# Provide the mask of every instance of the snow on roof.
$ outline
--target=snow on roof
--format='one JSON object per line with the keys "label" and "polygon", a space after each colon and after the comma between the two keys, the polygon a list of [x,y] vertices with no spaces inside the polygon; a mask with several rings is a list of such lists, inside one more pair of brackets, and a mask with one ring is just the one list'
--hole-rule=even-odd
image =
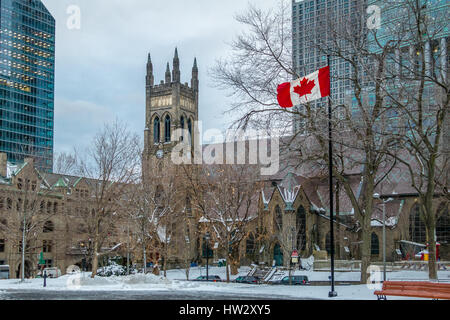
{"label": "snow on roof", "polygon": [[[395,217],[390,217],[386,219],[385,224],[388,227],[394,227],[397,225],[398,219],[398,218],[394,216]],[[372,219],[371,222],[371,226],[374,227],[382,227],[383,225],[382,221],[381,221],[377,219]]]}
{"label": "snow on roof", "polygon": [[208,219],[203,216],[199,219],[199,223],[204,223],[209,222],[209,219]]}
{"label": "snow on roof", "polygon": [[7,174],[6,178],[9,179],[15,174],[18,169],[19,165],[15,165],[9,162],[7,162]]}

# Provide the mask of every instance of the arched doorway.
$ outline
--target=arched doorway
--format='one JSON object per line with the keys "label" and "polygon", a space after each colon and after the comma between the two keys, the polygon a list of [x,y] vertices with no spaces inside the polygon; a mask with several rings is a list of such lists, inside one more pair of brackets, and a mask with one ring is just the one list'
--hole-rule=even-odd
{"label": "arched doorway", "polygon": [[[25,263],[25,278],[30,278],[32,275],[32,270],[30,261],[26,260]],[[21,263],[19,263],[19,264],[16,271],[16,278],[21,278]]]}
{"label": "arched doorway", "polygon": [[283,253],[280,245],[278,243],[276,244],[275,244],[273,252],[274,252],[273,256],[273,260],[275,260],[275,266],[283,266]]}

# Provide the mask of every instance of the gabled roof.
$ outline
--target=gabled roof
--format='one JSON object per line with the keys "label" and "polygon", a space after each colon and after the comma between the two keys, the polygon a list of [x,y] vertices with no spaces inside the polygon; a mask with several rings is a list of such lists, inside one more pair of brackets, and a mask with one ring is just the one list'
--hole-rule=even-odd
{"label": "gabled roof", "polygon": [[68,186],[64,178],[61,177],[52,187],[56,187],[57,188],[59,187],[64,188],[68,187]]}

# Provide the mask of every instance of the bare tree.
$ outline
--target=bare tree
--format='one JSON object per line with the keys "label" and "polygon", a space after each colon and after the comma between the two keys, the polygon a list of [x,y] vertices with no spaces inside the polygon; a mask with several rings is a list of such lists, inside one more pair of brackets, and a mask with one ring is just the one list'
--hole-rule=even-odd
{"label": "bare tree", "polygon": [[449,26],[448,13],[450,5],[446,4],[441,7],[416,0],[406,0],[401,2],[387,1],[383,10],[400,13],[396,22],[386,22],[381,29],[371,32],[375,50],[380,51],[390,46],[389,54],[385,58],[387,66],[384,80],[377,77],[372,79],[382,89],[394,111],[403,116],[393,125],[394,130],[389,133],[397,136],[402,152],[395,154],[388,152],[399,161],[401,169],[409,173],[411,186],[418,195],[422,219],[426,227],[429,247],[429,279],[437,279],[436,250],[436,240],[435,235],[438,212],[438,198],[448,204],[447,188],[449,183],[448,170],[449,160],[448,141],[444,141],[449,123],[448,115],[450,96],[448,70],[448,30]]}
{"label": "bare tree", "polygon": [[167,266],[167,262],[171,257],[172,250],[177,250],[176,246],[172,246],[177,239],[178,233],[177,228],[181,219],[180,204],[182,201],[179,197],[177,185],[177,180],[175,176],[171,176],[171,172],[167,172],[164,178],[164,189],[161,184],[155,183],[154,179],[148,180],[151,182],[141,182],[135,185],[132,198],[133,206],[130,213],[134,226],[134,232],[137,236],[142,249],[143,261],[145,271],[147,259],[146,253],[148,247],[161,253],[163,263],[162,267],[164,272],[164,276],[166,276]]}
{"label": "bare tree", "polygon": [[1,199],[2,205],[9,211],[14,211],[16,215],[11,215],[0,224],[0,233],[17,243],[21,254],[21,268],[20,273],[21,281],[24,281],[26,276],[25,269],[27,256],[29,259],[36,250],[42,249],[42,245],[38,241],[43,232],[54,231],[55,225],[51,222],[51,218],[58,214],[58,208],[56,202],[51,201],[51,188],[34,167],[34,162],[31,157],[12,175],[12,185],[18,189],[12,196],[5,199]]}
{"label": "bare tree", "polygon": [[220,249],[225,253],[227,269],[226,274],[228,283],[230,280],[230,268],[232,274],[237,274],[239,265],[239,248],[242,241],[246,239],[249,231],[248,226],[251,220],[255,217],[257,197],[259,189],[259,172],[257,166],[237,165],[210,165],[200,168],[199,179],[195,180],[191,175],[188,179],[196,191],[193,199],[196,207],[202,213],[204,222],[211,235],[211,239],[215,240],[218,244]]}
{"label": "bare tree", "polygon": [[60,152],[62,153],[56,154],[54,155],[54,159],[55,157],[53,172],[58,174],[62,174],[71,175],[75,174],[75,170],[77,169],[77,165],[76,152],[72,154],[64,152]]}
{"label": "bare tree", "polygon": [[[367,279],[366,270],[370,263],[370,233],[374,191],[392,169],[395,163],[385,151],[395,144],[395,139],[391,136],[383,134],[387,121],[384,105],[385,94],[380,83],[373,87],[366,87],[369,72],[382,80],[385,73],[384,57],[388,48],[379,54],[371,54],[367,48],[367,33],[362,26],[365,9],[362,5],[354,16],[338,17],[331,9],[317,32],[322,35],[311,41],[311,46],[317,49],[323,56],[323,67],[327,64],[327,55],[332,60],[346,63],[351,71],[346,74],[337,76],[332,72],[332,81],[347,81],[355,99],[356,103],[351,100],[341,104],[331,101],[333,116],[332,122],[334,151],[333,160],[333,176],[341,185],[350,199],[354,208],[356,217],[362,226],[361,233],[363,244],[361,249],[362,259],[361,281],[365,283]],[[219,87],[230,91],[235,101],[230,111],[239,111],[240,116],[233,125],[244,128],[250,126],[266,129],[282,127],[292,129],[296,121],[302,123],[303,128],[292,133],[285,146],[295,160],[291,164],[312,175],[322,176],[328,166],[328,132],[325,127],[329,119],[323,103],[318,107],[311,103],[289,109],[283,109],[278,106],[276,89],[278,85],[304,74],[303,66],[297,66],[292,63],[290,10],[286,1],[280,1],[279,9],[275,11],[264,11],[253,6],[236,18],[250,31],[241,35],[232,43],[233,55],[227,60],[218,62],[211,72]],[[351,184],[349,174],[355,172],[361,175],[363,184],[359,197]],[[372,103],[367,96],[375,96]]]}
{"label": "bare tree", "polygon": [[123,208],[123,202],[128,201],[128,194],[131,184],[135,183],[140,176],[140,157],[141,151],[139,139],[136,135],[129,132],[125,125],[116,120],[113,124],[105,126],[95,137],[84,158],[79,161],[79,171],[90,185],[89,196],[86,200],[90,205],[91,209],[86,212],[86,223],[92,242],[92,277],[94,278],[97,272],[99,257],[102,246],[111,231],[114,232],[114,224],[120,217],[124,217]]}

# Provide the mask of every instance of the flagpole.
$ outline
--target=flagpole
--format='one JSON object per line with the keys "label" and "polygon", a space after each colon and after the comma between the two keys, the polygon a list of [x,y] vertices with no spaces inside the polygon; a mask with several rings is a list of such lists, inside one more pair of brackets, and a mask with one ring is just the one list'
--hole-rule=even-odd
{"label": "flagpole", "polygon": [[[336,297],[338,292],[335,292],[334,265],[334,227],[333,223],[334,217],[334,213],[333,206],[334,208],[333,185],[333,164],[332,159],[333,159],[332,136],[332,120],[331,97],[331,82],[330,85],[330,94],[328,97],[328,126],[329,148],[329,181],[330,217],[330,242],[331,264],[331,290],[328,296],[331,297]],[[331,55],[327,54],[327,62],[330,69],[330,83],[331,81],[331,75],[330,56]]]}

